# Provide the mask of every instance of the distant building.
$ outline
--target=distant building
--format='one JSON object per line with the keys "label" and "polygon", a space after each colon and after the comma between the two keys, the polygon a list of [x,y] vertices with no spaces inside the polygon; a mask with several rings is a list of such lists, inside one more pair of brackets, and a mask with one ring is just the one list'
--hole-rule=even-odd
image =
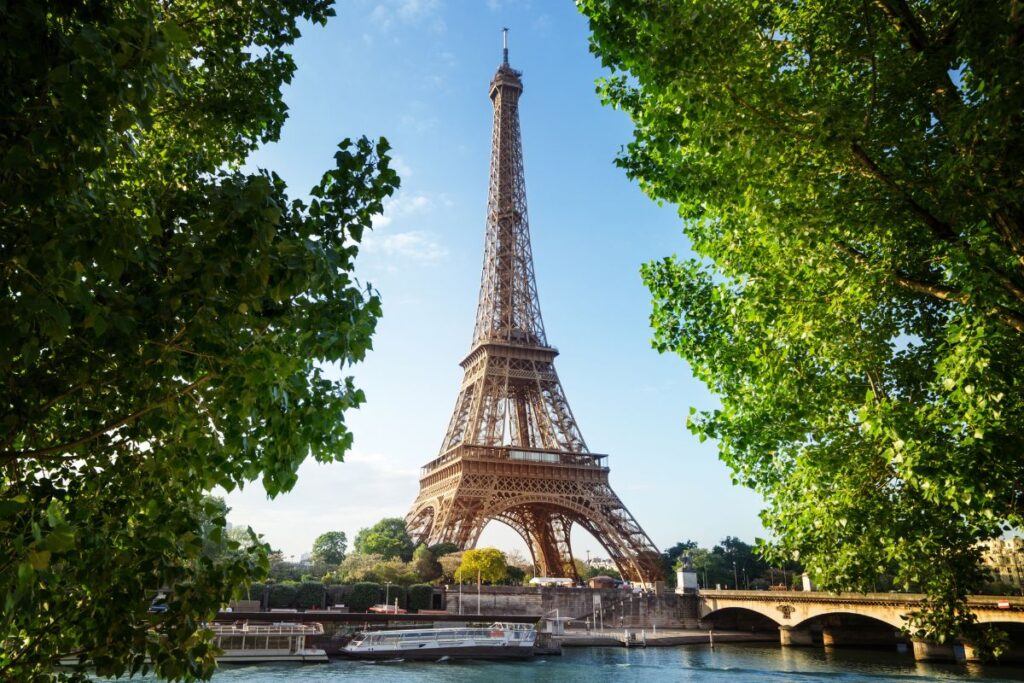
{"label": "distant building", "polygon": [[586,561],[586,565],[594,569],[613,570],[617,569],[616,565],[612,560],[604,558],[591,558]]}
{"label": "distant building", "polygon": [[312,564],[311,552],[301,553],[298,564],[303,565],[308,565]]}
{"label": "distant building", "polygon": [[1007,539],[992,539],[982,544],[982,562],[984,567],[989,570],[992,580],[1009,584],[1019,588],[1024,588],[1024,544],[1024,538],[1009,538]]}

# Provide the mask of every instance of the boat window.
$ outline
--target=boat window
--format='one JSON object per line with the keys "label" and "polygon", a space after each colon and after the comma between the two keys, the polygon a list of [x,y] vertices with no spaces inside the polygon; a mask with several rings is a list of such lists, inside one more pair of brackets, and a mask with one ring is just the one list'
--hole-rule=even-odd
{"label": "boat window", "polygon": [[291,639],[287,636],[272,636],[268,638],[267,647],[269,649],[286,649],[289,647]]}

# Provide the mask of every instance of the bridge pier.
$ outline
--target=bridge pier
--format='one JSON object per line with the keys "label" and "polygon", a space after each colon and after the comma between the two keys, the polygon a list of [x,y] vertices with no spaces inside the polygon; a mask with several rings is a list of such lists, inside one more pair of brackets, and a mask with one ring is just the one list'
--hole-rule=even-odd
{"label": "bridge pier", "polygon": [[913,654],[916,661],[955,661],[954,647],[952,643],[936,643],[938,642],[914,638],[912,641]]}
{"label": "bridge pier", "polygon": [[964,659],[968,662],[980,662],[982,659],[975,646],[968,642],[963,642],[962,645],[964,649]]}
{"label": "bridge pier", "polygon": [[796,646],[814,646],[813,633],[808,629],[800,629],[790,626],[783,625],[778,627],[780,640],[780,644],[785,647]]}
{"label": "bridge pier", "polygon": [[[1024,644],[1015,643],[1011,639],[1010,648],[993,661],[1003,664],[1019,664],[1024,663]],[[980,662],[984,661],[976,647],[972,644],[968,642],[962,642],[964,653],[964,660],[968,662]]]}
{"label": "bridge pier", "polygon": [[830,625],[825,625],[822,631],[822,639],[824,647],[836,647],[851,646],[856,647],[895,646],[897,642],[897,633],[895,629],[877,628],[870,628]]}

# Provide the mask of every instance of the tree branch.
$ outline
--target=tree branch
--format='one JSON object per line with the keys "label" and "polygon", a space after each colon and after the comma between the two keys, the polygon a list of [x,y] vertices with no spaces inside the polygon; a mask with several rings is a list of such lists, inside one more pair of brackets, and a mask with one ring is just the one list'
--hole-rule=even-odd
{"label": "tree branch", "polygon": [[914,214],[918,216],[929,228],[935,237],[945,242],[955,242],[960,238],[950,224],[938,218],[914,199],[909,192],[877,165],[858,142],[851,142],[851,151],[860,164],[873,176],[900,195]]}
{"label": "tree branch", "polygon": [[[958,17],[955,17],[940,35],[938,44],[933,42],[905,0],[876,0],[876,3],[895,25],[898,32],[904,36],[911,49],[924,57],[925,74],[922,81],[930,86],[933,97],[934,114],[949,134],[951,130],[946,116],[953,110],[962,107],[963,103],[959,90],[949,74],[950,63],[936,63],[935,57],[939,55],[939,49],[946,43],[952,43],[958,23]],[[952,146],[959,152],[959,145],[950,134]]]}
{"label": "tree branch", "polygon": [[1000,209],[993,212],[994,221],[1004,238],[1007,242],[1012,252],[1017,258],[1019,264],[1024,268],[1024,231],[1021,230],[1020,222],[1016,220],[1004,210]]}
{"label": "tree branch", "polygon": [[194,382],[178,389],[159,400],[129,415],[111,422],[91,433],[69,442],[59,445],[31,451],[0,451],[0,461],[7,462],[21,459],[34,458],[42,458],[57,455],[63,456],[67,451],[75,449],[99,438],[112,430],[117,429],[134,421],[153,411],[160,409],[170,402],[204,384],[218,374],[211,371]]}
{"label": "tree branch", "polygon": [[[85,387],[81,384],[72,387],[69,389],[45,402],[37,411],[41,414],[46,412],[56,404],[66,398]],[[15,426],[0,442],[0,448],[6,448],[16,439],[19,432],[19,428]]]}
{"label": "tree branch", "polygon": [[863,128],[866,134],[870,128],[872,119],[877,106],[878,69],[877,66],[876,43],[877,43],[869,9],[868,0],[863,0],[864,20],[866,32],[868,37],[870,53],[871,78],[870,102],[865,115]]}
{"label": "tree branch", "polygon": [[[757,118],[766,122],[772,127],[786,134],[806,140],[814,139],[805,132],[799,130],[785,124],[776,117],[772,117],[767,113],[755,107],[738,94],[732,86],[726,82],[721,85],[729,94],[733,101],[751,113]],[[787,112],[782,112],[788,118],[797,123],[803,123],[800,119]]]}
{"label": "tree branch", "polygon": [[929,39],[922,26],[904,0],[876,0],[876,3],[882,10],[897,26],[906,37],[911,48],[918,52],[924,52],[929,45]]}
{"label": "tree branch", "polygon": [[[884,274],[887,280],[903,288],[913,292],[930,296],[939,300],[968,306],[972,305],[971,298],[968,293],[940,284],[931,283],[907,276],[897,271],[891,271]],[[985,313],[999,319],[1020,334],[1024,335],[1024,315],[1018,312],[999,304],[992,304]],[[837,249],[867,269],[878,269],[863,253],[840,241],[835,241],[835,245]]]}

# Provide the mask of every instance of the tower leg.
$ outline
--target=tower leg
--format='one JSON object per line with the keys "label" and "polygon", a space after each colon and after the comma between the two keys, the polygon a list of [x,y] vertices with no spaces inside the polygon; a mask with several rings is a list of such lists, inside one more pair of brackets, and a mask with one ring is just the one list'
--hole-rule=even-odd
{"label": "tower leg", "polygon": [[524,516],[528,518],[529,539],[531,547],[540,575],[572,578],[578,581],[579,577],[576,571],[571,551],[570,538],[572,520],[560,514],[554,514],[547,508],[537,508],[524,511]]}

